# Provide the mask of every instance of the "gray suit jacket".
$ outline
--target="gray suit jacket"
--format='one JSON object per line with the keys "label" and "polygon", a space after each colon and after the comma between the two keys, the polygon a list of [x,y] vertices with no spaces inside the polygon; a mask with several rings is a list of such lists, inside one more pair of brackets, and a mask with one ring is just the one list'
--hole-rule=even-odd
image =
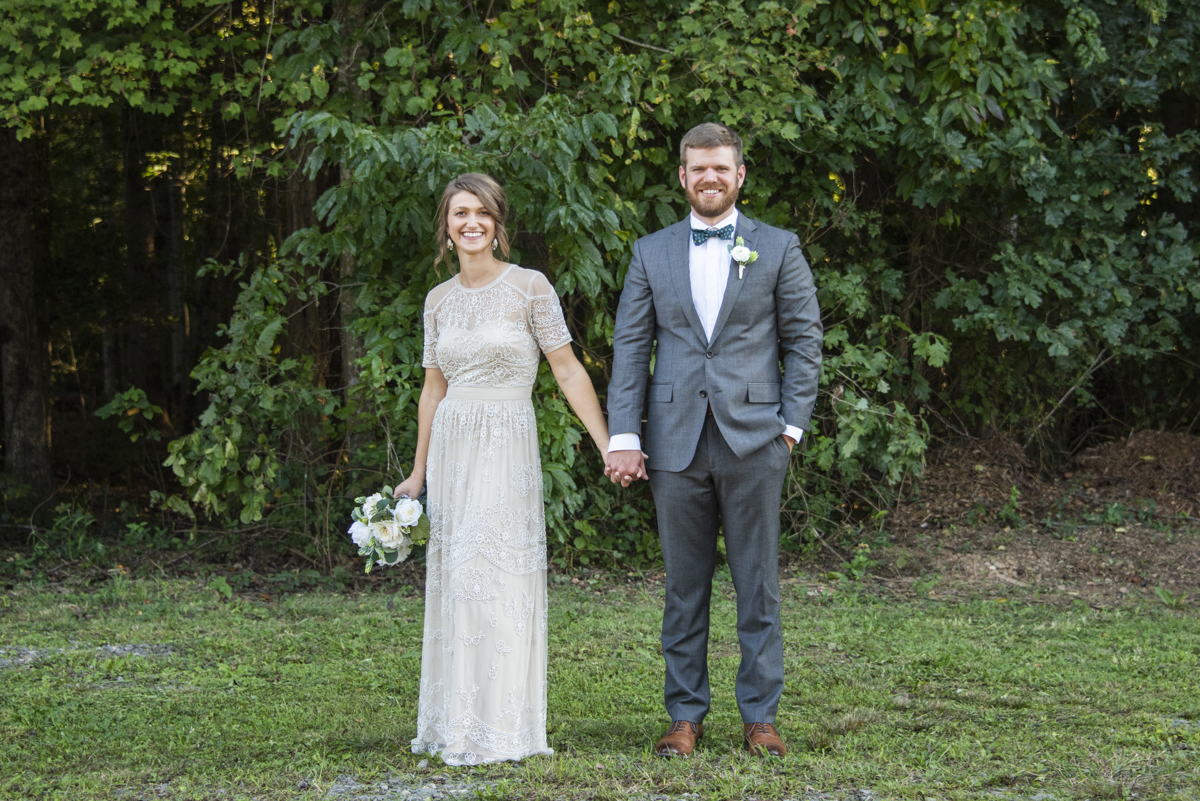
{"label": "gray suit jacket", "polygon": [[[739,280],[737,263],[730,261],[730,275],[711,341],[707,340],[692,299],[689,268],[690,217],[637,241],[620,299],[614,335],[614,359],[607,400],[610,433],[641,433],[648,468],[673,472],[684,470],[692,461],[709,403],[726,442],[742,458],[783,434],[785,423],[808,429],[816,399],[823,331],[813,278],[796,235],[740,215],[736,233],[757,256]],[[644,433],[642,429],[643,407],[647,410]]]}

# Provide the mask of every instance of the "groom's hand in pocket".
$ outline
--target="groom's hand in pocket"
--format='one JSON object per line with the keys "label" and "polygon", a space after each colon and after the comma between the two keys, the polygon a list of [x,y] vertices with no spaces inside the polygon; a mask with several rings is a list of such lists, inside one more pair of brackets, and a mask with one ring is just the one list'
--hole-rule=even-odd
{"label": "groom's hand in pocket", "polygon": [[606,459],[605,474],[614,483],[620,483],[623,487],[627,487],[638,478],[648,480],[649,476],[645,466],[646,454],[638,450],[609,451]]}

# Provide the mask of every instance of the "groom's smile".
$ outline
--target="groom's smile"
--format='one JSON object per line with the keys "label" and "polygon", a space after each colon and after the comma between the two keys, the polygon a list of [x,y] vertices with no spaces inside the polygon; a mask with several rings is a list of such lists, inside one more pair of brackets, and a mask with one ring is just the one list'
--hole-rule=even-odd
{"label": "groom's smile", "polygon": [[745,179],[745,167],[736,163],[736,157],[732,147],[722,146],[711,148],[691,148],[687,150],[687,164],[680,167],[680,180],[693,210],[700,219],[712,224],[720,220],[736,202],[739,189]]}

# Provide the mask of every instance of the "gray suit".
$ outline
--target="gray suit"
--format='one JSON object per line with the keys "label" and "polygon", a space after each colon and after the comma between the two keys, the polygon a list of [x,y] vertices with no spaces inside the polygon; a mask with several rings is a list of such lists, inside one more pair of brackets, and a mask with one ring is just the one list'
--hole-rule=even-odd
{"label": "gray suit", "polygon": [[614,334],[614,363],[607,399],[610,433],[642,433],[667,574],[667,596],[662,635],[666,672],[666,707],[673,720],[702,721],[710,706],[707,667],[708,612],[719,524],[723,522],[727,556],[738,597],[738,629],[742,658],[735,691],[744,722],[773,722],[783,686],[782,646],[777,571],[780,496],[789,456],[781,436],[787,423],[808,430],[815,401],[821,359],[822,325],[812,276],[796,235],[740,215],[736,235],[758,255],[740,279],[734,262],[710,342],[706,337],[692,298],[689,270],[690,218],[637,241],[621,295]]}

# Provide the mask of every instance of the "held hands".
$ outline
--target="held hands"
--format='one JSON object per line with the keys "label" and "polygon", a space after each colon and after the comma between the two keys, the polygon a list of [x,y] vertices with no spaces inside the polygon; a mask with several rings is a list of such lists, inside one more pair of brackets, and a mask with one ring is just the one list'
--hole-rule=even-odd
{"label": "held hands", "polygon": [[[614,483],[618,483],[627,488],[634,481],[638,479],[648,480],[649,476],[645,464],[647,457],[644,452],[633,450],[609,451],[606,461],[605,474]],[[792,453],[797,441],[786,435],[781,435],[788,448],[789,454]]]}
{"label": "held hands", "polygon": [[423,486],[423,479],[415,476],[411,476],[396,486],[393,494],[395,498],[405,497],[415,499],[419,496]]}
{"label": "held hands", "polygon": [[638,450],[609,451],[606,459],[605,474],[614,483],[620,483],[622,487],[629,487],[631,482],[640,478],[648,481],[649,477],[645,466],[646,454]]}

